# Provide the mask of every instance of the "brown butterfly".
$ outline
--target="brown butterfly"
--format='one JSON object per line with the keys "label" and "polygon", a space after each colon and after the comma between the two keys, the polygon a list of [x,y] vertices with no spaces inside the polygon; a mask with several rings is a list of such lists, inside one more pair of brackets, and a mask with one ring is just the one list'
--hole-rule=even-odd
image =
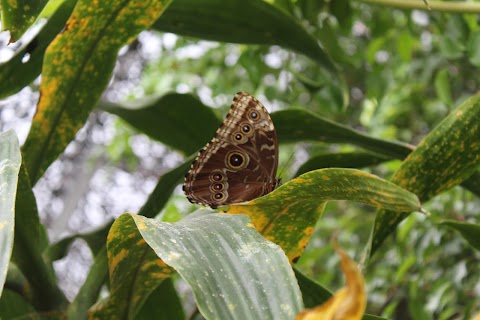
{"label": "brown butterfly", "polygon": [[244,92],[240,92],[235,95],[230,110],[223,123],[217,131],[215,136],[199,153],[192,165],[190,171],[186,174],[183,189],[190,202],[209,206],[214,209],[219,206],[248,201],[266,195],[280,185],[281,180],[275,178],[278,164],[278,145],[277,138],[273,123],[265,107],[253,96]]}

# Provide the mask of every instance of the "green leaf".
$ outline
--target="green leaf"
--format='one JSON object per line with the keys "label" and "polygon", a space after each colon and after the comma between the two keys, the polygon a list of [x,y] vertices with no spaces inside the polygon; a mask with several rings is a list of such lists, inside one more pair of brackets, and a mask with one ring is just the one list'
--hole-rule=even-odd
{"label": "green leaf", "polygon": [[327,70],[336,75],[336,69],[331,60],[321,47],[316,39],[304,29],[302,25],[290,15],[273,5],[261,0],[175,0],[163,16],[154,24],[154,28],[158,30],[168,32],[210,40],[225,42],[268,45],[279,45],[299,52],[309,57]]}
{"label": "green leaf", "polygon": [[330,10],[331,14],[335,16],[341,26],[349,26],[351,25],[352,17],[352,11],[351,2],[347,0],[335,0],[337,1],[330,2]]}
{"label": "green leaf", "polygon": [[129,103],[117,104],[101,104],[100,108],[105,111],[109,112],[118,116],[140,131],[159,141],[188,155],[195,153],[204,145],[209,142],[220,124],[212,109],[202,104],[199,100],[188,94],[177,94],[173,93],[158,97],[151,97]]}
{"label": "green leaf", "polygon": [[35,308],[26,301],[21,295],[14,291],[7,289],[5,289],[2,294],[0,300],[0,319],[30,319],[27,317],[38,317],[38,315],[35,311]]}
{"label": "green leaf", "polygon": [[68,306],[67,310],[68,320],[83,320],[89,309],[97,300],[101,289],[108,275],[108,267],[106,250],[104,246],[96,256],[85,281],[74,300]]}
{"label": "green leaf", "polygon": [[468,46],[468,50],[467,52],[470,63],[475,66],[478,67],[480,66],[480,31],[476,31],[471,33],[469,39]]}
{"label": "green leaf", "polygon": [[414,148],[413,146],[403,143],[375,138],[371,137],[366,134],[322,117],[303,109],[290,109],[272,113],[271,116],[276,128],[278,139],[281,143],[290,143],[302,141],[323,141],[331,143],[348,143],[362,147],[373,152],[377,152],[382,155],[395,158],[402,157],[406,157]]}
{"label": "green leaf", "polygon": [[382,163],[392,159],[387,157],[367,152],[356,151],[354,152],[330,153],[322,154],[311,158],[303,164],[300,167],[294,175],[298,176],[309,171],[317,169],[333,167],[344,168],[361,168]]}
{"label": "green leaf", "polygon": [[181,301],[173,285],[172,279],[165,279],[150,295],[139,313],[135,318],[135,320],[148,320],[152,319],[161,320],[184,320],[186,318]]}
{"label": "green leaf", "polygon": [[63,307],[67,301],[62,292],[58,287],[52,265],[44,261],[42,255],[43,250],[47,249],[48,240],[45,228],[41,223],[38,214],[35,197],[33,193],[29,178],[24,165],[22,165],[19,174],[15,212],[15,238],[12,255],[12,259],[27,279],[29,282],[33,305],[39,310],[50,310],[56,308],[58,309]]}
{"label": "green leaf", "polygon": [[439,47],[443,56],[444,56],[448,59],[458,59],[462,57],[465,50],[465,44],[459,41],[459,39],[455,39],[454,37],[450,36],[446,35],[448,36],[439,37]]}
{"label": "green leaf", "polygon": [[180,181],[183,181],[185,174],[189,169],[193,160],[196,155],[192,155],[192,156],[186,159],[184,163],[173,169],[161,176],[157,185],[150,195],[148,199],[141,209],[140,209],[138,214],[146,217],[151,218],[155,217],[164,207],[171,195],[172,195],[173,191]]}
{"label": "green leaf", "polygon": [[0,295],[1,297],[3,286],[5,281],[9,263],[11,257],[13,244],[14,232],[15,203],[17,190],[18,176],[21,164],[21,157],[18,139],[13,131],[10,130],[4,133],[0,133],[0,220]]}
{"label": "green leaf", "polygon": [[[476,95],[467,100],[442,121],[419,145],[405,160],[401,166],[395,173],[391,181],[408,190],[417,194],[423,203],[436,195],[457,185],[476,171],[480,158],[480,96]],[[375,252],[384,240],[408,214],[379,211],[376,218],[371,245],[371,255]]]}
{"label": "green leaf", "polygon": [[365,314],[362,318],[362,320],[387,320],[389,319],[385,318],[373,315],[367,314]]}
{"label": "green leaf", "polygon": [[0,83],[3,83],[0,87],[0,99],[16,93],[36,79],[40,75],[45,51],[47,47],[55,37],[63,28],[75,5],[76,1],[67,0],[62,2],[55,12],[48,18],[48,22],[43,26],[36,36],[22,46],[9,60],[0,64]]}
{"label": "green leaf", "polygon": [[106,223],[103,227],[86,233],[73,235],[62,239],[59,241],[51,245],[43,252],[43,256],[45,260],[50,261],[54,261],[62,259],[66,256],[71,245],[75,240],[80,239],[84,240],[87,244],[92,252],[93,255],[96,255],[104,248],[107,235],[113,221]]}
{"label": "green leaf", "polygon": [[100,302],[90,309],[89,313],[93,319],[133,319],[140,310],[148,297],[158,286],[164,279],[170,277],[173,270],[162,262],[145,242],[132,221],[128,220],[131,224],[125,223],[119,223],[119,219],[128,214],[124,214],[114,222],[110,230],[107,241],[107,249],[110,283],[110,294],[108,298]]}
{"label": "green leaf", "polygon": [[23,34],[35,21],[45,5],[49,0],[1,0],[0,3],[1,11],[2,31],[9,30],[11,35],[10,43],[18,40]]}
{"label": "green leaf", "polygon": [[64,32],[58,35],[48,48],[45,54],[40,92],[41,95],[29,134],[23,147],[26,166],[33,184],[38,180],[46,169],[59,155],[83,125],[108,82],[115,63],[118,50],[133,37],[146,28],[158,18],[170,1],[119,1],[111,0],[92,3],[91,1],[80,0],[75,7]]}
{"label": "green leaf", "polygon": [[434,82],[435,86],[436,92],[438,96],[442,102],[449,106],[453,104],[453,100],[451,94],[451,89],[448,70],[449,69],[445,68],[443,69],[442,69],[436,74]]}
{"label": "green leaf", "polygon": [[299,269],[294,268],[295,275],[299,285],[302,295],[303,301],[305,308],[313,308],[322,304],[328,300],[332,295],[330,291],[306,276],[298,270]]}
{"label": "green leaf", "polygon": [[[415,147],[409,144],[388,140],[375,138],[359,131],[327,119],[321,117],[311,112],[301,109],[291,109],[272,113],[271,116],[276,128],[278,139],[280,143],[291,143],[303,141],[323,141],[331,143],[345,143],[355,145],[388,158],[403,159],[409,155]],[[480,197],[480,174],[477,171],[461,185]]]}
{"label": "green leaf", "polygon": [[114,224],[109,239],[116,239],[123,237],[123,233],[132,235],[139,231],[145,240],[162,260],[174,268],[192,288],[200,311],[208,319],[292,319],[302,308],[301,296],[296,279],[287,258],[280,248],[262,237],[254,228],[246,216],[235,216],[208,213],[192,215],[176,223],[164,223],[135,215],[123,214]]}
{"label": "green leaf", "polygon": [[480,225],[471,223],[451,220],[446,220],[442,222],[441,221],[440,225],[444,225],[449,227],[459,232],[468,243],[473,247],[478,250],[480,250]]}
{"label": "green leaf", "polygon": [[420,203],[416,195],[405,190],[394,184],[371,174],[352,169],[322,169],[309,172],[291,180],[265,196],[243,204],[231,205],[226,211],[233,214],[246,214],[250,216],[258,231],[268,239],[280,245],[290,259],[294,260],[300,256],[309,240],[314,227],[322,213],[325,203],[332,200],[348,200],[400,212],[407,211],[416,211],[420,209]]}

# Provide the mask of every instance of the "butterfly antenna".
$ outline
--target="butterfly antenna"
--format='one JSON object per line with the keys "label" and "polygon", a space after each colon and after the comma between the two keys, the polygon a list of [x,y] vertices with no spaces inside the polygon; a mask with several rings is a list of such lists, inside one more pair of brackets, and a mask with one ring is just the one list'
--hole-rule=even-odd
{"label": "butterfly antenna", "polygon": [[292,152],[287,162],[283,165],[279,174],[278,173],[278,177],[282,177],[283,174],[286,169],[290,167],[293,160],[294,152]]}

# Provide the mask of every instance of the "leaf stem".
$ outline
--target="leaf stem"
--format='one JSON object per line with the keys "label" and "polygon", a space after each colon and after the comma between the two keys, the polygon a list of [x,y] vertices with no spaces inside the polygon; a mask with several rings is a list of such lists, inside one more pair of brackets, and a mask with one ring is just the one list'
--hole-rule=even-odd
{"label": "leaf stem", "polygon": [[480,3],[466,2],[452,2],[438,1],[428,0],[428,7],[423,1],[417,0],[358,0],[360,1],[369,4],[386,6],[399,8],[402,9],[409,9],[426,10],[446,12],[455,13],[480,13]]}

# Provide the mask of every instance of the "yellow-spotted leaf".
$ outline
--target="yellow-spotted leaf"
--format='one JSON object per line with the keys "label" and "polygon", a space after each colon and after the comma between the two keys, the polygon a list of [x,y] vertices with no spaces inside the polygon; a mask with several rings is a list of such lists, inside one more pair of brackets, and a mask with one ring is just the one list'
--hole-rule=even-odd
{"label": "yellow-spotted leaf", "polygon": [[46,169],[59,155],[83,125],[108,82],[116,60],[119,49],[141,31],[147,28],[159,17],[171,0],[157,1],[136,1],[132,0],[122,1],[115,0],[95,1],[79,0],[71,16],[67,22],[64,32],[58,35],[46,50],[43,66],[42,81],[40,88],[40,98],[30,131],[24,146],[25,163],[33,185],[37,181]]}
{"label": "yellow-spotted leaf", "polygon": [[15,203],[17,190],[18,176],[21,164],[21,157],[18,139],[13,131],[8,131],[0,134],[0,223],[0,297],[2,292],[7,273],[12,250],[14,234],[14,223]]}
{"label": "yellow-spotted leaf", "polygon": [[[418,146],[404,161],[401,166],[392,177],[391,181],[416,194],[423,203],[436,195],[457,185],[469,177],[477,170],[480,160],[480,95],[475,95],[467,100],[442,121]],[[370,249],[372,254],[376,251],[386,237],[394,231],[396,227],[408,214],[399,212],[387,212],[382,210],[377,213]]]}
{"label": "yellow-spotted leaf", "polygon": [[91,309],[89,314],[91,319],[133,319],[139,311],[151,292],[153,292],[164,279],[170,277],[173,270],[159,259],[155,253],[148,245],[138,231],[137,227],[129,214],[124,214],[118,218],[112,226],[107,239],[107,246],[108,264],[110,279],[110,294],[108,298],[96,305]]}
{"label": "yellow-spotted leaf", "polygon": [[1,13],[2,31],[9,30],[11,35],[10,43],[18,40],[29,27],[33,24],[44,7],[48,0],[1,0],[0,3]]}
{"label": "yellow-spotted leaf", "polygon": [[420,210],[421,206],[417,196],[388,181],[381,179],[374,175],[353,169],[321,169],[304,174],[286,183],[271,193],[265,196],[246,203],[232,205],[226,209],[226,213],[237,214],[246,214],[250,216],[258,231],[267,238],[281,246],[291,260],[300,256],[310,237],[316,223],[323,211],[326,202],[332,200],[349,200],[399,212]]}
{"label": "yellow-spotted leaf", "polygon": [[[128,256],[130,251],[135,251],[146,243],[163,261],[175,269],[192,288],[199,310],[206,319],[292,319],[302,308],[301,294],[290,263],[281,248],[262,237],[253,226],[247,217],[197,212],[182,220],[175,223],[167,223],[132,214],[124,214],[116,220],[109,235],[109,243],[116,242],[121,250],[113,252],[108,247],[111,273],[115,274],[113,267],[117,264],[129,264],[129,268],[136,270],[137,261],[126,262],[123,257]],[[157,277],[144,270],[146,277]],[[135,292],[130,291],[133,297]]]}
{"label": "yellow-spotted leaf", "polygon": [[15,51],[15,54],[7,61],[0,63],[0,95],[0,99],[7,97],[19,91],[32,82],[40,75],[42,68],[42,64],[46,48],[55,37],[63,28],[75,5],[76,1],[69,0],[61,3],[51,15],[41,29],[35,36]]}
{"label": "yellow-spotted leaf", "polygon": [[347,320],[358,320],[362,319],[366,304],[366,291],[363,277],[358,267],[340,247],[334,246],[337,253],[341,258],[341,267],[346,279],[346,286],[337,292],[327,301],[323,304],[315,308],[302,311],[296,318],[296,320],[334,320],[338,319]]}

